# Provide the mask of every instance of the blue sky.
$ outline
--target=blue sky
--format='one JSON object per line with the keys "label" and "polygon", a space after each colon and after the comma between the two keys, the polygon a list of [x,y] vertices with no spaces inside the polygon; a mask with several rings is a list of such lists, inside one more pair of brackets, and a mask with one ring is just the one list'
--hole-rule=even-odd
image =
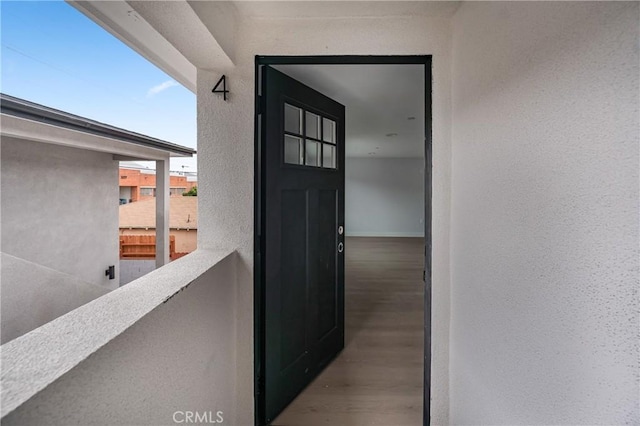
{"label": "blue sky", "polygon": [[[4,93],[75,114],[175,143],[196,148],[196,98],[194,94],[64,1],[4,1],[0,2],[1,26],[1,63],[0,90]],[[171,169],[196,171],[196,159],[172,159]]]}

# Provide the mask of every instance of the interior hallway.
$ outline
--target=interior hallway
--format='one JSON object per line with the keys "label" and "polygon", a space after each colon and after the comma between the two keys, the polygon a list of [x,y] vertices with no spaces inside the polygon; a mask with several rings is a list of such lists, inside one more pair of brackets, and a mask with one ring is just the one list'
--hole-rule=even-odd
{"label": "interior hallway", "polygon": [[293,426],[334,425],[348,426],[391,425],[397,426],[422,424],[423,372],[423,298],[424,286],[422,281],[424,242],[423,238],[376,238],[348,237],[346,241],[345,288],[345,349],[271,424],[275,426]]}

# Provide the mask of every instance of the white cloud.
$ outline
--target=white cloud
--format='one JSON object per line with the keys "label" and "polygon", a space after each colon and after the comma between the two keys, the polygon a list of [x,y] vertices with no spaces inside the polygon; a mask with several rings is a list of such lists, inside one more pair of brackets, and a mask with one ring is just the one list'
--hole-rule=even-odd
{"label": "white cloud", "polygon": [[171,87],[180,85],[178,83],[172,80],[167,80],[169,81],[164,82],[149,89],[147,93],[147,97],[150,97],[155,95]]}

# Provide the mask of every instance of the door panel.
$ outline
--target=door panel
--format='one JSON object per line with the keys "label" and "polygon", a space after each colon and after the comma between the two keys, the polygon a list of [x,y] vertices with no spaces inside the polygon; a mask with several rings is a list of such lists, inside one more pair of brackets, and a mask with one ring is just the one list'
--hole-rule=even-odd
{"label": "door panel", "polygon": [[265,66],[262,70],[261,138],[264,148],[261,160],[261,179],[264,197],[261,202],[261,244],[264,304],[262,314],[264,329],[263,354],[260,365],[261,396],[265,423],[271,422],[312,379],[340,352],[344,345],[344,234],[337,231],[344,223],[344,106],[272,68]]}
{"label": "door panel", "polygon": [[[337,283],[337,265],[335,251],[338,245],[338,240],[335,225],[335,221],[333,219],[338,208],[337,202],[338,198],[337,191],[331,190],[319,190],[318,231],[318,270],[316,271],[319,282],[330,283]],[[320,287],[318,294],[318,304],[319,308],[318,317],[318,338],[321,339],[337,326],[337,285],[327,285]]]}
{"label": "door panel", "polygon": [[282,223],[290,225],[282,227],[281,251],[282,257],[281,287],[280,294],[281,300],[280,325],[282,336],[281,368],[285,369],[303,355],[306,349],[305,311],[305,305],[298,302],[307,298],[305,287],[298,284],[305,281],[307,275],[305,252],[299,248],[306,246],[306,235],[305,222],[299,219],[307,216],[307,201],[306,192],[301,190],[284,190],[282,194]]}

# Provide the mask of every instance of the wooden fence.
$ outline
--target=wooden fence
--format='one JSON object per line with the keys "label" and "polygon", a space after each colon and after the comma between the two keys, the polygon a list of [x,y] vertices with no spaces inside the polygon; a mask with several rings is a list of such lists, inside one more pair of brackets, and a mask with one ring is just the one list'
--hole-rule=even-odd
{"label": "wooden fence", "polygon": [[[151,259],[155,259],[156,253],[156,239],[155,235],[120,235],[120,259],[134,259],[138,260]],[[175,236],[171,234],[169,243],[170,253],[170,257],[172,260],[185,255],[182,253],[175,253]]]}

